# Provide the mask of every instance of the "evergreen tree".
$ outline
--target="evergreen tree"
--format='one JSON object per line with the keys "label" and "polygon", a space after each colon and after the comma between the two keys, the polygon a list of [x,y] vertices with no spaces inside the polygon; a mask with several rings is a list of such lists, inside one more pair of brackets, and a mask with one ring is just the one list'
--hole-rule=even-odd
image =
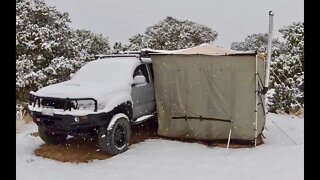
{"label": "evergreen tree", "polygon": [[272,62],[272,70],[273,76],[271,80],[271,86],[275,89],[275,93],[270,99],[270,111],[280,112],[293,113],[299,110],[304,107],[304,24],[301,22],[295,22],[290,25],[286,26],[279,30],[285,40],[285,43],[282,51],[280,55],[275,58]]}
{"label": "evergreen tree", "polygon": [[126,47],[121,44],[123,43],[119,42],[115,42],[112,48],[112,49],[111,53],[114,54],[118,54],[119,52],[126,51]]}
{"label": "evergreen tree", "polygon": [[67,13],[59,13],[54,7],[50,7],[40,0],[21,0],[16,3],[16,59],[17,69],[16,73],[17,99],[21,99],[25,100],[26,93],[41,87],[47,83],[49,74],[55,74],[52,68],[48,68],[54,58],[75,58],[77,53],[74,49],[74,44],[68,40],[72,38],[72,31],[67,24],[70,20]]}
{"label": "evergreen tree", "polygon": [[218,33],[209,27],[187,20],[179,20],[172,17],[168,17],[154,25],[147,28],[144,35],[138,34],[134,36],[129,39],[130,43],[129,48],[131,50],[140,50],[141,48],[164,49],[170,50],[181,49],[187,48],[199,45],[203,43],[210,43],[214,41],[217,37]]}
{"label": "evergreen tree", "polygon": [[128,45],[128,49],[133,51],[137,51],[143,49],[141,48],[145,48],[148,47],[147,40],[146,41],[146,36],[141,34],[137,34],[130,38],[129,39],[130,44]]}
{"label": "evergreen tree", "polygon": [[47,6],[42,0],[21,0],[16,2],[16,96],[17,102],[26,102],[28,96],[27,95],[31,90],[35,91],[40,88],[47,85],[67,80],[70,73],[75,71],[82,66],[85,61],[92,60],[92,55],[102,53],[107,53],[110,48],[107,38],[103,38],[101,34],[97,35],[85,30],[79,30],[73,31],[69,26],[70,20],[67,13],[61,13],[54,7]]}
{"label": "evergreen tree", "polygon": [[77,50],[79,53],[79,57],[85,61],[92,60],[95,54],[108,54],[110,49],[108,38],[103,37],[102,34],[95,34],[88,30],[87,30],[81,29],[83,30],[75,30],[75,39],[78,44],[78,48]]}
{"label": "evergreen tree", "polygon": [[[261,53],[266,53],[267,49],[268,39],[268,34],[266,33],[258,33],[260,34],[256,34],[248,35],[245,39],[245,41],[241,42],[232,42],[231,45],[231,49],[236,50],[243,51],[247,51],[254,50]],[[272,55],[274,56],[278,55],[280,48],[281,50],[282,44],[279,40],[274,38],[272,41]]]}

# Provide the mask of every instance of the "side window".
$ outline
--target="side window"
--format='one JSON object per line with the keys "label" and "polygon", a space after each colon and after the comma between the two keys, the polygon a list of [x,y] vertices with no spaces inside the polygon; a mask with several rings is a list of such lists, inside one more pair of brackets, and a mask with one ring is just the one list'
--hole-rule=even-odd
{"label": "side window", "polygon": [[147,65],[142,64],[138,66],[135,70],[133,76],[133,78],[138,75],[142,75],[145,76],[147,83],[148,83],[150,82],[147,69],[146,66]]}

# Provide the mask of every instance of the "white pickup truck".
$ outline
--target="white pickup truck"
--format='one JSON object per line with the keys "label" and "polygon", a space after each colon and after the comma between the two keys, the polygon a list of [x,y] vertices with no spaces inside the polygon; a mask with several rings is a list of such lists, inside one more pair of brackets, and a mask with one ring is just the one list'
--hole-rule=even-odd
{"label": "white pickup truck", "polygon": [[128,149],[129,142],[131,131],[131,125],[139,123],[147,119],[155,113],[155,104],[153,78],[153,74],[151,60],[145,61],[138,55],[111,55],[87,63],[67,81],[51,85],[30,93],[29,103],[28,107],[30,110],[34,121],[38,126],[39,134],[43,141],[50,144],[57,144],[65,141],[68,135],[74,136],[83,135],[93,135],[97,136],[100,149],[113,155],[121,153]]}

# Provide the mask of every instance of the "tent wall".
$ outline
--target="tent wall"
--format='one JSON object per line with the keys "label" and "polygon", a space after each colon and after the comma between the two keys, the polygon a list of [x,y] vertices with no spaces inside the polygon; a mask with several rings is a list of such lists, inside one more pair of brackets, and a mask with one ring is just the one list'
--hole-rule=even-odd
{"label": "tent wall", "polygon": [[[220,56],[194,55],[152,55],[152,59],[154,72],[156,104],[157,106],[159,126],[158,134],[164,136],[177,138],[198,139],[227,139],[230,128],[232,126],[232,132],[231,139],[253,140],[255,135],[255,79],[256,55]],[[262,105],[258,106],[258,134],[260,134],[264,126],[265,122]],[[226,120],[232,120],[233,123],[211,120],[190,119],[178,118],[187,116],[196,117],[203,117]],[[263,74],[263,61],[258,59],[260,72]],[[171,117],[179,117],[176,119]]]}

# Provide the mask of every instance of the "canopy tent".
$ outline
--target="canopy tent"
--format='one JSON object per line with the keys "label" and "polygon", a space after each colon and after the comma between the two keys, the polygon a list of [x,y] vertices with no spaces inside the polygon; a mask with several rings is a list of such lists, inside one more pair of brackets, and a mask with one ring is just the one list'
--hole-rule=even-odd
{"label": "canopy tent", "polygon": [[249,140],[255,141],[257,137],[263,130],[265,124],[264,97],[260,92],[264,86],[262,81],[265,77],[265,57],[255,52],[244,52],[225,49],[206,44],[199,46],[182,50],[168,51],[145,49],[149,54],[152,60],[154,74],[155,94],[158,116],[159,127],[158,134],[167,137],[205,140],[228,139]]}

